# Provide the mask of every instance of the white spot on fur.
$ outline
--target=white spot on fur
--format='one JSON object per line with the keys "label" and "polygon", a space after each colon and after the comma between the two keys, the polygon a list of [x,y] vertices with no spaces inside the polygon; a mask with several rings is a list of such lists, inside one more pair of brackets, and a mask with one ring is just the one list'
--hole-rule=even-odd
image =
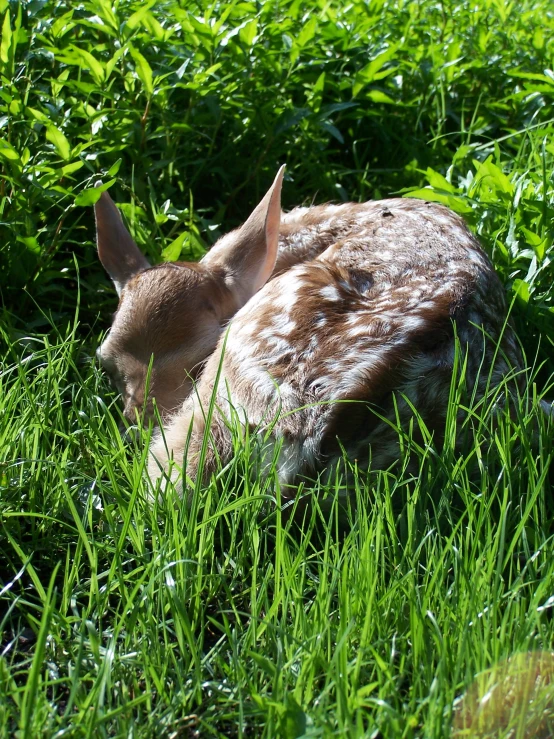
{"label": "white spot on fur", "polygon": [[326,300],[335,302],[340,300],[340,296],[336,286],[332,285],[328,285],[320,290],[320,296]]}
{"label": "white spot on fur", "polygon": [[292,271],[276,278],[276,284],[271,286],[271,297],[269,302],[272,307],[283,309],[288,311],[293,307],[296,302],[298,292],[304,287],[305,283],[298,275]]}
{"label": "white spot on fur", "polygon": [[[272,328],[266,328],[259,333],[259,337],[265,341],[273,350],[276,355],[282,354],[291,349],[291,346],[289,342],[281,336],[276,334]],[[266,351],[265,346],[263,351]]]}
{"label": "white spot on fur", "polygon": [[392,330],[391,324],[387,321],[380,320],[377,325],[371,321],[364,321],[358,318],[357,324],[348,329],[347,334],[349,338],[354,338],[362,336],[372,336],[374,333],[377,326],[381,332],[388,333]]}
{"label": "white spot on fur", "polygon": [[271,326],[271,330],[273,333],[277,332],[285,336],[293,331],[296,327],[296,322],[291,319],[285,314],[277,314],[272,317]]}

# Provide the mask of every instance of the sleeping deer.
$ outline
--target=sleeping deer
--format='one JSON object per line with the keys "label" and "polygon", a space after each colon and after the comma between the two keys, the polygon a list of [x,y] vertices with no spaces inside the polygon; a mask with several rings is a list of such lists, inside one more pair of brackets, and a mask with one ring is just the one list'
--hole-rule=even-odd
{"label": "sleeping deer", "polygon": [[[411,198],[299,208],[282,215],[280,203],[283,167],[270,189],[242,227],[224,236],[198,264],[181,263],[150,266],[128,233],[111,198],[104,192],[96,207],[99,256],[121,296],[111,331],[97,354],[124,394],[126,415],[133,420],[136,409],[149,411],[154,397],[165,422],[151,446],[150,479],[170,474],[180,486],[183,463],[190,477],[211,475],[218,459],[225,464],[232,454],[231,426],[237,422],[264,439],[269,451],[278,448],[278,475],[284,486],[331,467],[344,450],[361,465],[385,469],[399,456],[397,422],[408,424],[415,407],[437,441],[444,429],[457,340],[467,356],[466,383],[480,396],[521,364],[519,350],[506,317],[504,291],[493,267],[462,219],[441,205]],[[205,432],[211,436],[203,470],[196,469]],[[149,398],[144,397],[144,384],[152,354]],[[216,401],[212,415],[207,412],[212,396]]]}
{"label": "sleeping deer", "polygon": [[[123,395],[125,416],[132,422],[136,421],[136,412],[152,415],[153,397],[162,416],[168,418],[189,395],[205,361],[215,349],[223,329],[232,317],[269,279],[296,264],[314,259],[327,248],[355,230],[364,206],[356,206],[348,211],[332,206],[296,209],[287,215],[280,212],[280,192],[284,171],[282,166],[272,187],[242,227],[224,236],[199,263],[163,263],[151,267],[124,226],[118,210],[106,191],[95,206],[98,257],[114,283],[120,301],[109,334],[97,352],[97,357]],[[149,379],[149,397],[144,399],[145,385],[152,355],[153,362]]]}

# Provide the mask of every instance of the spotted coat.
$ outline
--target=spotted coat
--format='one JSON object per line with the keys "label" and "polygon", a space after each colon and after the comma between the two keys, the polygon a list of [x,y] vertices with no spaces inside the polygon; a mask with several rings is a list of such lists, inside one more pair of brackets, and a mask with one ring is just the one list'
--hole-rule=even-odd
{"label": "spotted coat", "polygon": [[195,390],[152,445],[151,477],[167,469],[170,456],[180,463],[187,448],[187,473],[196,477],[198,454],[205,431],[205,414],[214,391],[217,405],[210,423],[212,440],[203,475],[213,472],[217,456],[224,464],[232,454],[230,420],[238,421],[265,441],[267,460],[279,446],[278,472],[281,482],[292,490],[302,475],[312,476],[332,467],[344,449],[362,465],[385,469],[400,457],[396,421],[407,424],[414,405],[437,442],[443,433],[455,356],[455,334],[467,358],[466,385],[482,395],[488,382],[496,383],[520,362],[518,347],[507,320],[503,288],[486,255],[461,218],[441,205],[413,199],[393,199],[369,203],[297,209],[282,218],[280,249],[274,276],[235,316],[208,362]]}

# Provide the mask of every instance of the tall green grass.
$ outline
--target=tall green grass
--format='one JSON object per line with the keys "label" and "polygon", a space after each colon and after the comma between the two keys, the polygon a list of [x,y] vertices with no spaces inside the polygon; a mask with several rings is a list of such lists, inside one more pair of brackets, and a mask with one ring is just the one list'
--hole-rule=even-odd
{"label": "tall green grass", "polygon": [[[438,737],[462,734],[472,716],[482,717],[465,736],[552,736],[551,662],[554,573],[552,484],[553,424],[537,407],[540,397],[554,398],[553,252],[554,182],[553,112],[554,18],[546,0],[463,2],[232,2],[196,3],[89,0],[76,4],[0,1],[0,297],[2,301],[0,389],[0,736],[37,737],[265,736]],[[199,257],[220,234],[245,218],[283,162],[287,162],[284,205],[405,194],[443,201],[466,217],[496,264],[531,367],[527,388],[512,414],[476,406],[463,453],[456,449],[453,422],[443,447],[417,446],[403,428],[403,445],[414,464],[368,474],[345,459],[330,483],[303,487],[295,519],[279,507],[281,493],[274,477],[252,479],[249,456],[239,445],[231,465],[195,494],[191,507],[172,494],[153,503],[143,479],[149,431],[121,436],[119,402],[91,357],[117,301],[93,251],[92,183],[101,178],[117,200],[136,239],[152,260]],[[338,506],[345,474],[353,481],[350,510]],[[480,703],[494,682],[507,700]],[[540,664],[546,700],[529,683]],[[464,397],[453,391],[452,420]]]}
{"label": "tall green grass", "polygon": [[[327,485],[300,490],[302,513],[294,518],[280,508],[276,478],[251,479],[249,451],[238,451],[230,466],[194,495],[191,506],[171,493],[153,503],[144,476],[146,447],[124,442],[118,427],[121,419],[114,399],[93,364],[80,362],[75,324],[55,338],[14,343],[2,375],[2,434],[1,521],[3,566],[0,677],[0,732],[25,736],[215,736],[448,736],[457,703],[476,675],[516,653],[550,649],[554,633],[550,616],[554,571],[551,488],[554,426],[538,407],[539,394],[532,382],[515,413],[494,411],[494,403],[476,406],[465,430],[456,425],[456,391],[444,447],[416,446],[408,429],[402,432],[405,461],[392,470],[366,473],[345,459]],[[346,472],[353,482],[346,512],[338,506]],[[457,451],[456,438],[472,428],[464,454]]]}

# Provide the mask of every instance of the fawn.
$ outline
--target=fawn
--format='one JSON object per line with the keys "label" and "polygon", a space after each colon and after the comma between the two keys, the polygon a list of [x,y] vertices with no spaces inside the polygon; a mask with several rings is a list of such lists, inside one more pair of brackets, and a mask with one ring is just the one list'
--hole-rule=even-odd
{"label": "fawn", "polygon": [[[317,474],[346,452],[363,465],[386,469],[400,454],[395,421],[408,422],[415,407],[438,442],[444,429],[457,339],[467,355],[466,382],[479,395],[521,365],[520,352],[507,318],[504,290],[487,256],[460,217],[439,204],[410,198],[298,208],[283,215],[280,205],[284,166],[267,193],[242,227],[222,237],[199,263],[168,263],[150,267],[124,226],[117,208],[104,192],[96,206],[99,257],[115,284],[121,300],[111,330],[97,354],[124,394],[125,414],[132,420],[139,409],[151,414],[154,397],[164,424],[151,445],[150,479],[169,474],[179,487],[184,456],[189,477],[210,476],[218,458],[225,464],[232,452],[231,421],[242,424],[265,438],[269,448],[279,445],[278,474],[283,485],[294,485],[300,476]],[[210,440],[203,471],[196,468],[208,417]],[[145,380],[152,353],[149,399],[144,397]],[[206,416],[211,397],[216,399],[212,416]]]}

